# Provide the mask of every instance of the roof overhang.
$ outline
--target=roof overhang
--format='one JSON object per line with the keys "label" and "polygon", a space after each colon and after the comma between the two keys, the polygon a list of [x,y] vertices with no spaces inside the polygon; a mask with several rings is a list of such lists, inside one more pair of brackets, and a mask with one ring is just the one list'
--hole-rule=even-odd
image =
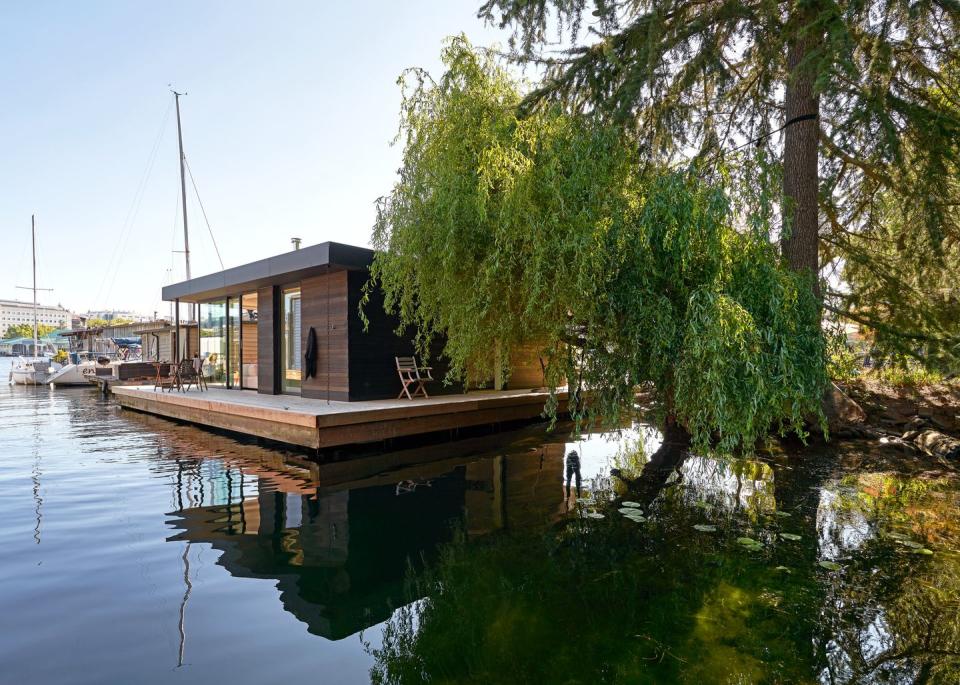
{"label": "roof overhang", "polygon": [[162,289],[162,297],[164,301],[200,302],[251,291],[264,286],[292,283],[307,277],[338,270],[367,270],[373,261],[374,250],[332,242],[325,242],[229,269],[167,286]]}

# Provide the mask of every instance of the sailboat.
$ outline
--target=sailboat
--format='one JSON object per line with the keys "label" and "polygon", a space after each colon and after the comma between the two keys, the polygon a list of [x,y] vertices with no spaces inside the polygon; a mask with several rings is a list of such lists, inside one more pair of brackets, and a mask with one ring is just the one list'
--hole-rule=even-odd
{"label": "sailboat", "polygon": [[36,273],[36,247],[35,216],[31,215],[32,249],[33,284],[31,289],[33,293],[33,341],[32,352],[34,356],[20,357],[14,363],[10,373],[10,381],[15,384],[30,385],[46,384],[53,375],[60,369],[60,365],[44,355],[40,354],[40,348],[38,336],[38,323]]}

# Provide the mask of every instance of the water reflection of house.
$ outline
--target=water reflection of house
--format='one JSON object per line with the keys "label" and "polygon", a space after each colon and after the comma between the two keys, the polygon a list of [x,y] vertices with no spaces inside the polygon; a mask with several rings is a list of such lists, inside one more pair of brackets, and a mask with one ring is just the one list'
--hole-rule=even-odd
{"label": "water reflection of house", "polygon": [[[259,458],[247,467],[232,455],[218,474],[205,473],[206,489],[201,501],[174,513],[171,524],[180,531],[169,539],[208,543],[223,553],[218,562],[234,576],[275,579],[284,608],[306,624],[310,632],[336,640],[383,621],[410,598],[404,588],[408,570],[434,557],[440,546],[462,530],[472,537],[504,528],[552,522],[565,512],[561,481],[564,443],[531,444],[524,442],[504,451],[482,452],[485,439],[327,465],[311,465],[300,480],[291,476],[290,469],[269,470]],[[390,461],[394,466],[385,472],[382,467]],[[412,464],[418,455],[425,461]]]}

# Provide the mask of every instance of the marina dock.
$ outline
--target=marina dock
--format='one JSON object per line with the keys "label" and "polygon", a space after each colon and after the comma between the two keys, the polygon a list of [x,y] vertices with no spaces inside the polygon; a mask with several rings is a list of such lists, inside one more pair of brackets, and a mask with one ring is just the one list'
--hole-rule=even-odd
{"label": "marina dock", "polygon": [[205,391],[164,392],[149,386],[123,386],[110,388],[117,402],[125,408],[219,429],[318,450],[345,445],[376,442],[394,438],[462,428],[537,419],[542,413],[549,394],[542,390],[472,391],[468,394],[446,395],[427,398],[359,401],[352,402],[320,400],[288,395],[269,395],[213,387]]}

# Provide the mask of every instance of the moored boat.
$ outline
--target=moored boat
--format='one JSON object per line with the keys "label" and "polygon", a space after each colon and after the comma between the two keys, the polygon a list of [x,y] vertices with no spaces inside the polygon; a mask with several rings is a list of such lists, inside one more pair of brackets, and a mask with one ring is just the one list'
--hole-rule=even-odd
{"label": "moored boat", "polygon": [[[59,370],[62,366],[45,356],[40,355],[33,357],[21,357],[13,364],[10,374],[10,382],[15,384],[30,385],[47,384],[51,376]],[[36,238],[35,217],[31,216],[32,259],[33,285],[29,289],[33,291],[33,336],[32,353],[37,355],[40,348],[38,330],[36,270]]]}
{"label": "moored boat", "polygon": [[74,385],[85,386],[89,384],[91,378],[96,376],[97,361],[87,353],[79,353],[75,352],[70,354],[70,362],[66,364],[50,377],[47,382],[51,383],[56,386],[70,386]]}
{"label": "moored boat", "polygon": [[20,357],[12,366],[10,374],[10,381],[15,384],[26,385],[37,385],[49,383],[51,378],[61,369],[61,365],[45,357],[32,357],[28,358]]}

